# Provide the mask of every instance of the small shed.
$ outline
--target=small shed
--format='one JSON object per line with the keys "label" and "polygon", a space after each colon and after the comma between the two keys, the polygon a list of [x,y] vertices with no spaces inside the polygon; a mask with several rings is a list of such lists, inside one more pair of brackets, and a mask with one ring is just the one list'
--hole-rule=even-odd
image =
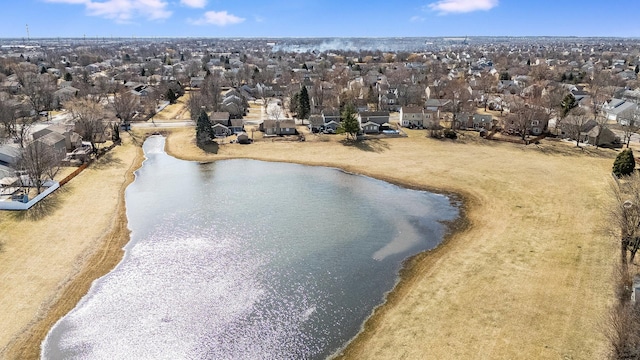
{"label": "small shed", "polygon": [[242,132],[238,134],[237,135],[237,142],[240,144],[249,144],[252,142],[247,133],[243,132]]}

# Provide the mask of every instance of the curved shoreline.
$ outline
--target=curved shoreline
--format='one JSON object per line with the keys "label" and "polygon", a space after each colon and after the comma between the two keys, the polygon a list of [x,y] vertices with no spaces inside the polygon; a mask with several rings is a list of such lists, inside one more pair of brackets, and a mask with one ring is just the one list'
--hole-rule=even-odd
{"label": "curved shoreline", "polygon": [[[246,158],[340,168],[345,171],[364,175],[405,187],[449,195],[464,200],[460,221],[437,248],[408,259],[397,284],[366,321],[361,332],[337,355],[341,358],[423,358],[427,353],[434,358],[467,358],[477,356],[477,348],[491,358],[515,358],[534,353],[541,357],[603,358],[609,349],[598,320],[606,313],[612,297],[610,274],[616,258],[616,247],[601,230],[599,202],[607,196],[605,192],[612,155],[606,152],[584,154],[574,148],[551,143],[544,146],[528,147],[477,140],[452,142],[415,138],[367,142],[366,149],[333,142],[308,142],[303,146],[286,142],[227,145],[216,155],[206,154],[195,146],[192,135],[178,129],[167,138],[166,151],[172,156],[186,160],[206,162],[232,158]],[[408,154],[426,154],[417,159]]]}
{"label": "curved shoreline", "polygon": [[360,352],[367,338],[372,337],[379,324],[381,317],[398,303],[411,288],[418,279],[419,275],[426,273],[435,266],[442,255],[447,252],[462,235],[466,231],[470,229],[473,225],[468,215],[480,208],[474,195],[458,193],[451,190],[419,185],[377,174],[364,172],[345,166],[338,166],[334,164],[276,160],[258,156],[242,157],[227,157],[205,161],[201,159],[186,157],[170,148],[171,133],[166,134],[165,151],[170,156],[187,161],[200,161],[204,163],[208,162],[238,158],[242,158],[270,162],[281,162],[312,166],[318,166],[334,168],[347,173],[366,176],[405,188],[444,195],[454,201],[458,201],[459,216],[454,220],[446,223],[447,230],[442,241],[435,248],[421,252],[404,260],[396,283],[392,289],[386,293],[382,303],[375,307],[362,325],[360,331],[341,348],[331,355],[328,359],[357,359]]}
{"label": "curved shoreline", "polygon": [[41,343],[55,323],[73,309],[88,291],[94,281],[111,271],[121,260],[124,254],[123,248],[129,241],[129,232],[126,214],[126,206],[124,197],[126,188],[134,179],[134,173],[142,163],[144,156],[140,147],[136,147],[137,155],[124,174],[124,179],[117,195],[118,202],[109,227],[104,235],[82,256],[83,262],[77,272],[70,275],[61,286],[52,299],[48,301],[44,310],[39,311],[42,315],[35,319],[8,344],[4,350],[7,358],[16,359],[39,359]]}
{"label": "curved shoreline", "polygon": [[[100,239],[98,244],[77,274],[71,275],[42,317],[31,324],[8,345],[6,354],[11,358],[28,359],[37,359],[40,355],[40,345],[54,324],[71,311],[86,294],[94,281],[111,271],[121,260],[124,255],[123,247],[130,241],[125,201],[125,190],[130,183],[135,180],[135,171],[144,163],[144,155],[141,147],[137,147],[138,155],[127,171],[118,195],[118,204],[109,231]],[[350,173],[367,176],[407,188],[442,194],[461,202],[459,209],[460,213],[457,219],[448,223],[446,235],[441,243],[435,248],[415,255],[405,260],[394,288],[387,293],[383,302],[375,308],[362,326],[361,330],[348,344],[346,348],[338,351],[348,354],[351,348],[359,345],[358,341],[369,333],[378,316],[402,297],[402,292],[411,286],[411,280],[415,279],[419,265],[423,264],[427,257],[434,257],[457,233],[466,229],[468,225],[466,200],[464,196],[443,190],[417,186],[381,177],[349,170],[344,167],[335,168]],[[169,151],[165,143],[165,151],[171,156],[188,161],[197,161],[197,160],[185,158]],[[328,165],[321,165],[289,161],[289,162],[303,165],[335,167]],[[258,157],[249,158],[264,161],[274,161]],[[171,134],[166,137],[168,143]]]}
{"label": "curved shoreline", "polygon": [[[439,323],[455,328],[461,321],[466,328],[468,319],[474,321],[483,317],[466,312],[473,311],[463,303],[460,310],[459,298],[466,294],[453,285],[444,290],[445,299],[457,300],[455,307],[442,309],[439,314],[433,312],[439,301],[425,298],[430,301],[426,314],[424,309],[413,315],[405,314],[407,307],[415,306],[416,297],[419,301],[432,286],[443,286],[442,281],[458,280],[480,271],[480,276],[472,275],[473,279],[483,281],[486,277],[481,276],[488,270],[478,261],[486,262],[484,258],[477,255],[466,263],[455,261],[457,256],[469,256],[470,252],[485,251],[496,251],[497,246],[502,246],[499,251],[509,252],[518,251],[518,247],[510,250],[503,233],[509,229],[496,229],[496,223],[491,221],[491,214],[504,214],[505,211],[492,211],[495,207],[521,200],[526,194],[517,197],[513,200],[508,199],[497,202],[490,196],[497,196],[495,190],[486,194],[482,191],[461,191],[455,198],[462,201],[460,221],[450,226],[451,230],[440,245],[431,251],[421,253],[407,260],[400,275],[400,279],[392,291],[388,293],[384,303],[375,309],[367,320],[359,334],[338,354],[339,358],[389,358],[389,353],[419,359],[426,349],[433,350],[432,356],[444,356],[465,357],[476,346],[486,346],[488,340],[493,343],[494,348],[496,339],[502,334],[509,337],[509,342],[501,348],[486,350],[495,357],[503,358],[510,357],[529,352],[538,351],[540,356],[546,357],[559,353],[558,349],[567,354],[573,354],[579,357],[601,357],[606,351],[605,341],[602,334],[594,333],[595,321],[591,318],[603,313],[612,290],[608,280],[607,269],[610,269],[616,258],[616,247],[609,244],[595,242],[587,245],[575,239],[576,230],[572,216],[557,226],[568,226],[568,230],[563,232],[553,231],[541,235],[542,239],[552,240],[560,234],[574,240],[568,241],[566,249],[558,250],[561,255],[575,253],[575,244],[580,244],[579,248],[584,248],[594,254],[584,258],[573,268],[569,267],[561,278],[575,279],[572,285],[560,288],[551,281],[551,289],[544,290],[549,284],[545,283],[541,286],[535,282],[529,284],[518,282],[515,290],[504,288],[505,275],[501,273],[498,279],[504,281],[496,283],[493,279],[487,286],[489,291],[483,293],[494,294],[498,301],[504,301],[505,295],[499,292],[507,292],[509,299],[521,299],[515,303],[510,300],[505,304],[499,303],[482,303],[482,311],[487,312],[492,311],[494,317],[499,317],[503,312],[512,317],[519,312],[525,312],[524,319],[533,323],[522,323],[520,315],[514,320],[501,321],[505,329],[487,331],[487,326],[476,324],[469,328],[471,335],[477,337],[472,340],[463,340],[464,345],[453,348],[445,343],[444,339],[436,340],[437,348],[433,349],[423,341],[433,335],[434,328],[438,330],[438,324],[421,323],[417,326],[414,319],[417,315],[419,321],[434,320],[430,318],[424,318],[425,314],[441,316]],[[123,254],[122,248],[128,241],[129,232],[127,225],[124,201],[124,190],[133,178],[134,169],[143,161],[142,150],[138,145],[136,160],[128,169],[119,192],[118,205],[107,233],[98,240],[95,247],[90,249],[93,253],[89,260],[83,261],[84,266],[65,284],[65,289],[56,293],[55,304],[46,311],[39,311],[39,315],[46,312],[46,315],[31,322],[27,328],[14,338],[4,350],[8,358],[38,358],[40,345],[52,325],[68,311],[73,308],[89,288],[94,279],[110,271],[120,260]],[[221,155],[193,154],[188,152],[196,146],[185,141],[186,135],[182,139],[174,133],[167,135],[165,150],[170,155],[184,160],[201,161],[212,161],[235,158],[248,158],[266,161],[275,161],[290,162],[314,166],[329,166],[368,176],[405,187],[452,195],[457,190],[470,188],[466,181],[461,181],[452,174],[433,180],[425,181],[434,186],[425,186],[423,175],[418,178],[407,175],[399,176],[394,170],[398,166],[395,159],[386,157],[387,165],[393,164],[389,170],[367,171],[360,171],[365,168],[362,164],[342,160],[341,156],[333,156],[332,161],[318,161],[317,151],[335,150],[338,145],[316,146],[313,156],[293,156],[295,161],[287,160],[286,150],[299,150],[299,147],[286,144],[277,144],[276,149],[270,154],[257,156],[260,147],[252,148],[250,152],[233,150],[231,154]],[[551,266],[564,266],[562,262],[550,262],[545,258],[540,258],[530,254],[534,251],[542,253],[549,250],[544,242],[533,246],[531,251],[526,251],[529,257],[536,257],[534,263],[524,267],[534,271],[538,265]],[[426,334],[417,342],[414,334],[414,340],[406,340],[406,336],[399,337],[391,333],[398,329],[399,320],[401,325],[405,321],[413,322],[408,330],[418,330]],[[608,160],[599,162],[584,161],[584,157],[577,160],[577,166],[584,170],[585,164],[601,164],[581,173],[586,174],[600,174],[599,168],[608,168]],[[531,318],[530,309],[526,307],[530,298],[534,298],[533,304],[540,307],[548,312],[546,319]],[[601,186],[601,182],[580,180],[580,185],[587,188],[583,190],[596,200],[603,194],[594,191],[594,185]],[[571,293],[575,300],[557,310],[546,299],[567,296]],[[492,256],[492,260],[500,260],[491,266],[490,272],[502,271],[501,264],[505,258]],[[512,204],[516,207],[506,212],[511,216],[519,216],[525,210],[522,205]],[[180,151],[186,147],[186,157],[172,150],[173,140],[180,144]],[[453,276],[443,275],[443,266],[450,270],[462,266]],[[525,231],[531,228],[532,224],[539,224],[537,219],[534,223],[522,220],[515,225],[521,223]],[[526,338],[505,334],[515,334],[513,331],[514,321]],[[532,274],[541,281],[551,274],[537,271]],[[557,167],[561,169],[571,163],[559,157]],[[506,279],[508,284],[522,279],[521,273],[513,273],[514,279]],[[429,283],[437,279],[441,283],[425,287],[424,279],[429,275]],[[595,219],[596,210],[586,214],[579,214],[582,218]],[[519,149],[506,144],[507,156],[512,156],[514,149]],[[485,233],[498,232],[497,239],[487,237]],[[576,205],[572,203],[559,209],[565,211]],[[549,342],[555,346],[541,346],[541,341]],[[484,148],[475,146],[473,151],[483,151]],[[544,340],[547,334],[551,334],[554,339]],[[433,168],[437,170],[443,164],[436,164]],[[461,154],[454,154],[454,158],[459,159]],[[542,327],[545,331],[538,331],[536,327]],[[369,161],[374,155],[367,154]],[[441,148],[441,143],[432,143]],[[67,291],[72,292],[67,299]],[[482,338],[486,332],[488,339]],[[599,235],[598,239],[602,240],[603,235]],[[449,183],[452,179],[456,179],[454,183]],[[550,273],[556,276],[558,271]],[[471,288],[476,291],[483,288]],[[594,294],[599,294],[594,301]],[[577,313],[574,308],[581,308]],[[500,171],[502,164],[497,165]],[[579,202],[585,199],[574,199]],[[455,330],[448,335],[456,334]],[[388,142],[387,144],[402,144]],[[608,262],[611,253],[611,263]],[[75,301],[68,301],[72,297]],[[344,166],[335,166],[340,163]],[[555,334],[561,331],[560,336]],[[555,216],[552,211],[551,218]],[[504,185],[508,190],[508,184]],[[447,191],[448,188],[455,191]],[[535,300],[541,296],[541,300]],[[549,220],[547,215],[544,219]],[[494,239],[497,245],[493,244]]]}

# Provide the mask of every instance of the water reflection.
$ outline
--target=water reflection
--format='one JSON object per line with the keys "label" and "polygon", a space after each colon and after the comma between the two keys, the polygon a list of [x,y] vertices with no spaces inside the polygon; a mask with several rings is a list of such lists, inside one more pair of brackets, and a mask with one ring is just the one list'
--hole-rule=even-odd
{"label": "water reflection", "polygon": [[437,245],[445,231],[439,221],[455,219],[457,211],[444,196],[409,190],[365,177],[350,175],[334,169],[247,160],[232,160],[203,165],[171,158],[163,152],[164,138],[154,137],[144,142],[146,160],[126,194],[127,209],[132,235],[124,260],[110,273],[96,282],[76,308],[56,324],[43,344],[43,358],[154,359],[247,359],[324,358],[340,347],[354,335],[374,307],[381,303],[385,292],[393,287],[403,258]]}

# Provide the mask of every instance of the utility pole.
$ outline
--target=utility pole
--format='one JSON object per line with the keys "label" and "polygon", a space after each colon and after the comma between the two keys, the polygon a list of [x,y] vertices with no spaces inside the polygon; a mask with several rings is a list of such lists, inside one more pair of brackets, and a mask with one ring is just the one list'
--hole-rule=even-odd
{"label": "utility pole", "polygon": [[29,27],[27,23],[26,25],[27,41],[28,43],[30,40],[30,38]]}

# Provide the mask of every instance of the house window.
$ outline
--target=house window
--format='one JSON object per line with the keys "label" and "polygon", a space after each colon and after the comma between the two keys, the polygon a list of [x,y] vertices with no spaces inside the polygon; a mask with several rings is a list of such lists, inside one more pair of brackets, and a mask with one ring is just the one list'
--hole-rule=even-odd
{"label": "house window", "polygon": [[539,125],[539,121],[537,120],[533,120],[531,124],[533,125],[531,126],[537,126]]}

